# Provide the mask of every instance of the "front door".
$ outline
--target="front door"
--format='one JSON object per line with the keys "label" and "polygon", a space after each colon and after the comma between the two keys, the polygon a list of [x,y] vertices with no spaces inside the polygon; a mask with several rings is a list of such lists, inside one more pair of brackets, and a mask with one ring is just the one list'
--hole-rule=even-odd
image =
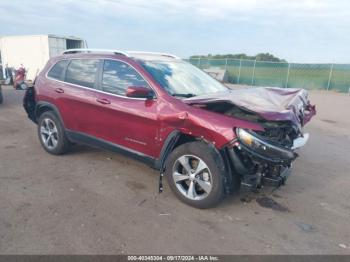
{"label": "front door", "polygon": [[103,69],[100,79],[100,87],[101,91],[99,95],[98,101],[100,105],[98,116],[98,136],[103,139],[121,146],[149,156],[157,158],[157,146],[156,142],[157,132],[159,127],[157,119],[159,100],[155,99],[132,98],[126,96],[126,91],[129,86],[141,86],[151,88],[147,82],[143,78],[133,67],[126,63],[118,60],[104,60]]}

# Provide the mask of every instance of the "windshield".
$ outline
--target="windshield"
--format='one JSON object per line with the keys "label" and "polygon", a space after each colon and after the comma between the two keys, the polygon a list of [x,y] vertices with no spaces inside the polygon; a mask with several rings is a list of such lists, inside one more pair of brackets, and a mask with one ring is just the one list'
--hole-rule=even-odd
{"label": "windshield", "polygon": [[149,72],[153,77],[170,95],[181,97],[189,97],[201,95],[223,91],[227,91],[227,88],[204,72],[203,71],[188,63],[183,61],[142,61],[141,63],[145,70]]}

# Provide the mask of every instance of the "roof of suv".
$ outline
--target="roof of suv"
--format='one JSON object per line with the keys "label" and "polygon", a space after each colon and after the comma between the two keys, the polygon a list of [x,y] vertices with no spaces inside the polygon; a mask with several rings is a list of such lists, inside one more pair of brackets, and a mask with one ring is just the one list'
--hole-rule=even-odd
{"label": "roof of suv", "polygon": [[166,59],[173,60],[180,60],[182,59],[174,55],[166,53],[153,52],[137,51],[124,51],[116,50],[94,49],[68,49],[63,52],[62,55],[75,54],[100,54],[117,55],[144,60],[162,60]]}

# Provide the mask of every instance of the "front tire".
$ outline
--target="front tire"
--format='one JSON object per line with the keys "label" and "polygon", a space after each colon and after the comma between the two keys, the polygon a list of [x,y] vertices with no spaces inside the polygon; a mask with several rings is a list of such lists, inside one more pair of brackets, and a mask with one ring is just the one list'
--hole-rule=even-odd
{"label": "front tire", "polygon": [[166,162],[166,168],[165,173],[169,186],[178,198],[183,202],[194,207],[203,209],[212,207],[218,204],[223,198],[225,193],[224,188],[224,183],[225,169],[219,164],[223,161],[219,161],[221,157],[217,151],[203,142],[190,142],[179,146],[170,154]]}
{"label": "front tire", "polygon": [[47,111],[40,115],[38,122],[38,134],[41,144],[45,150],[49,153],[54,155],[58,155],[63,154],[67,152],[69,148],[69,142],[67,138],[62,124],[59,119],[53,111]]}

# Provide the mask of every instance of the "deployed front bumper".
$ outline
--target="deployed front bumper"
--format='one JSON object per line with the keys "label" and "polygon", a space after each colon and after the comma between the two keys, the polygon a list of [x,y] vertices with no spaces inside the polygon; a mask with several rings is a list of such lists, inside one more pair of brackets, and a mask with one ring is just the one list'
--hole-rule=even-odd
{"label": "deployed front bumper", "polygon": [[284,167],[281,171],[278,176],[262,176],[261,179],[261,185],[264,186],[273,187],[277,188],[285,184],[288,178],[291,174],[291,167]]}

